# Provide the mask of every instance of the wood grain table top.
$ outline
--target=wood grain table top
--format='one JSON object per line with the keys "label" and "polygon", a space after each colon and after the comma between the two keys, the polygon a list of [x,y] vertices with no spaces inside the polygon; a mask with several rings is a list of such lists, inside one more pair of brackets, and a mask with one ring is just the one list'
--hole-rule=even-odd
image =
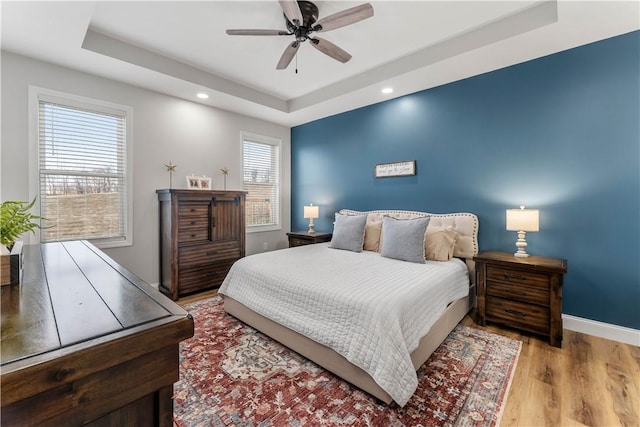
{"label": "wood grain table top", "polygon": [[24,246],[24,267],[21,285],[3,286],[1,290],[1,339],[2,345],[1,360],[3,375],[9,371],[22,368],[36,361],[31,359],[45,359],[72,347],[77,348],[118,339],[172,322],[185,321],[180,336],[173,337],[178,341],[192,335],[193,322],[188,313],[86,241],[70,241]]}

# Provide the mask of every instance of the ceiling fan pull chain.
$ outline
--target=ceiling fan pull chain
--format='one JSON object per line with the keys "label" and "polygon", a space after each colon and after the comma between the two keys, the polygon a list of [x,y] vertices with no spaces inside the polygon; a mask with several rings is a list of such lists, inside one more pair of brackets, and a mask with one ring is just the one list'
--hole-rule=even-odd
{"label": "ceiling fan pull chain", "polygon": [[298,74],[298,54],[297,52],[295,57],[296,61],[295,73]]}

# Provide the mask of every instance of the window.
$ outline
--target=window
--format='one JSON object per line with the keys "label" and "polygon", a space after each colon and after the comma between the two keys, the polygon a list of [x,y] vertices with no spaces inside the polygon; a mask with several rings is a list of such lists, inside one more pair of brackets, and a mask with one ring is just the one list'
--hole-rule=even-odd
{"label": "window", "polygon": [[248,232],[275,230],[280,229],[280,151],[281,141],[273,138],[242,132],[243,148],[243,190],[248,192],[246,200],[246,223]]}
{"label": "window", "polygon": [[129,141],[131,113],[131,108],[32,87],[32,95],[37,99],[37,179],[37,183],[41,215],[48,219],[44,224],[53,226],[40,229],[40,242],[86,239],[101,247],[132,245],[131,226],[131,176],[129,172],[131,145]]}

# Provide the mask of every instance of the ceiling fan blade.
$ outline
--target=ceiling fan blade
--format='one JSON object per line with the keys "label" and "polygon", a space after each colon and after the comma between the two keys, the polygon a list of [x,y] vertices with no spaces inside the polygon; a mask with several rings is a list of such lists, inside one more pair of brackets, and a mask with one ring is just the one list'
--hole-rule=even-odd
{"label": "ceiling fan blade", "polygon": [[293,23],[297,26],[301,26],[303,23],[303,16],[299,6],[296,0],[279,0],[279,3],[286,17]]}
{"label": "ceiling fan blade", "polygon": [[294,41],[286,48],[281,57],[277,65],[276,69],[280,70],[282,69],[286,69],[294,57],[300,45],[299,41]]}
{"label": "ceiling fan blade", "polygon": [[253,29],[227,29],[226,32],[229,35],[239,35],[262,36],[268,36],[285,35],[289,35],[293,34],[286,31],[280,30]]}
{"label": "ceiling fan blade", "polygon": [[349,61],[352,56],[348,53],[336,45],[326,40],[319,38],[309,38],[311,45],[325,54],[335,59],[340,62],[345,63]]}
{"label": "ceiling fan blade", "polygon": [[327,31],[331,30],[355,23],[373,16],[374,12],[372,5],[369,2],[364,4],[347,9],[328,16],[319,20],[314,27],[314,31]]}

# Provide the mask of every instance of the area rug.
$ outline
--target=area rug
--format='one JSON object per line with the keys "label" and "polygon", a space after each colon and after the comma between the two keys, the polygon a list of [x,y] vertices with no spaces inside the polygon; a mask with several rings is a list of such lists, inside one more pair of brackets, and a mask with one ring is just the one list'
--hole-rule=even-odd
{"label": "area rug", "polygon": [[174,422],[181,427],[204,426],[443,426],[497,426],[500,421],[521,348],[521,342],[466,326],[458,325],[418,372],[419,387],[405,407],[394,404],[386,405],[222,311],[222,297],[214,296],[185,306],[195,319],[195,335],[180,346],[180,381],[174,385]]}

